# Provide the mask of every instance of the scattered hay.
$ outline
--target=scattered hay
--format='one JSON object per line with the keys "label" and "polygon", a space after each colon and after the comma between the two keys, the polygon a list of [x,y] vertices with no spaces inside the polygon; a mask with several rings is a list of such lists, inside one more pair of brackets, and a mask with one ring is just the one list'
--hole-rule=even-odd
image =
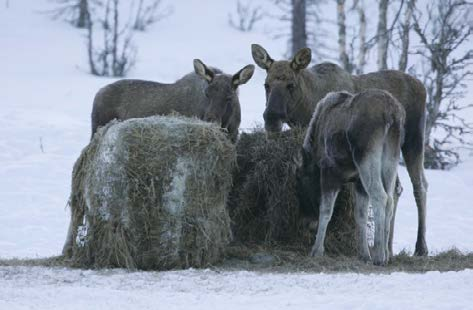
{"label": "scattered hay", "polygon": [[23,259],[16,258],[6,259],[0,259],[0,266],[13,266],[11,267],[20,266],[32,266],[55,267],[67,267],[68,265],[62,256],[52,256],[50,257],[39,258]]}
{"label": "scattered hay", "polygon": [[143,119],[132,119],[121,122],[114,121],[97,132],[91,142],[83,151],[74,167],[70,204],[72,211],[72,248],[71,259],[74,266],[99,268],[104,267],[123,267],[133,269],[165,269],[209,266],[220,260],[224,249],[231,237],[230,222],[225,206],[232,179],[232,171],[235,161],[235,149],[226,136],[217,126],[194,119],[156,116]]}
{"label": "scattered hay", "polygon": [[457,249],[453,249],[439,253],[434,256],[413,256],[403,252],[400,253],[391,258],[387,266],[378,266],[363,261],[353,257],[340,255],[335,256],[309,257],[305,249],[291,246],[258,246],[232,245],[226,249],[226,258],[219,267],[225,270],[242,270],[266,272],[313,272],[317,273],[322,272],[326,273],[331,272],[353,272],[370,274],[375,273],[388,274],[394,272],[398,272],[421,273],[431,271],[438,271],[442,272],[453,271],[458,271],[466,269],[473,269],[473,253],[463,253]]}
{"label": "scattered hay", "polygon": [[[300,149],[306,130],[296,128],[284,132],[271,139],[267,139],[265,132],[258,129],[250,133],[241,133],[237,148],[237,158],[238,168],[234,176],[234,186],[230,195],[229,206],[230,216],[232,220],[232,229],[235,240],[245,244],[254,243],[261,243],[270,244],[275,243],[290,244],[302,247],[307,250],[314,240],[314,232],[309,232],[306,226],[302,224],[302,217],[299,211],[299,203],[296,187],[296,166],[294,160]],[[339,193],[332,219],[328,227],[326,242],[326,250],[329,254],[348,255],[356,255],[355,228],[355,222],[353,212],[353,190],[351,184]],[[318,216],[318,212],[314,209],[314,215]]]}
{"label": "scattered hay", "polygon": [[[366,263],[353,257],[341,256],[332,257],[328,256],[314,258],[308,257],[304,248],[296,249],[292,247],[267,247],[259,245],[250,247],[241,245],[239,246],[233,245],[226,248],[225,259],[212,268],[218,271],[238,271],[242,270],[274,273],[275,272],[310,272],[314,273],[325,272],[354,272],[366,274],[387,274],[395,272],[421,273],[431,271],[445,272],[450,271],[460,271],[466,269],[473,269],[473,253],[463,253],[455,249],[439,253],[434,256],[421,257],[413,256],[403,252],[393,257],[386,267],[376,266],[370,263]],[[60,257],[49,257],[51,258],[31,259],[0,259],[0,267],[34,266],[53,267],[70,267],[70,262]]]}

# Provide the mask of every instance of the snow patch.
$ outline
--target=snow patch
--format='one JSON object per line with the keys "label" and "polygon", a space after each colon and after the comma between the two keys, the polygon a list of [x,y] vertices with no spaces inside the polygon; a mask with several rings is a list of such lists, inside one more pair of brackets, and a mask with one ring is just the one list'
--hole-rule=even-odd
{"label": "snow patch", "polygon": [[175,216],[179,215],[182,211],[184,207],[185,200],[184,195],[186,188],[186,182],[190,171],[189,169],[191,162],[188,158],[184,157],[178,157],[176,163],[172,176],[172,180],[170,184],[169,189],[163,196],[163,207],[170,213]]}
{"label": "snow patch", "polygon": [[83,247],[85,244],[87,240],[87,235],[89,226],[87,221],[85,218],[84,223],[85,221],[84,225],[79,225],[77,229],[76,243],[79,247]]}
{"label": "snow patch", "polygon": [[189,175],[191,162],[189,158],[183,157],[178,157],[174,168],[172,172],[172,179],[168,191],[163,194],[162,201],[162,206],[165,211],[172,215],[173,221],[163,221],[163,226],[161,229],[161,239],[170,244],[170,247],[173,251],[173,255],[178,255],[178,249],[181,247],[177,244],[180,242],[183,223],[182,222],[183,214],[185,207],[185,199],[184,195],[186,190],[186,182]]}
{"label": "snow patch", "polygon": [[[127,185],[124,176],[126,175],[124,162],[126,162],[128,155],[127,151],[120,139],[121,131],[124,130],[126,123],[117,123],[108,128],[103,137],[98,147],[94,161],[94,170],[86,176],[85,194],[87,207],[90,212],[92,210],[91,205],[93,198],[97,198],[93,201],[100,201],[100,204],[96,211],[102,220],[106,221],[110,220],[112,208],[119,211],[121,215],[121,219],[124,224],[130,223],[126,205],[128,201],[127,196]],[[97,182],[101,182],[99,187]]]}

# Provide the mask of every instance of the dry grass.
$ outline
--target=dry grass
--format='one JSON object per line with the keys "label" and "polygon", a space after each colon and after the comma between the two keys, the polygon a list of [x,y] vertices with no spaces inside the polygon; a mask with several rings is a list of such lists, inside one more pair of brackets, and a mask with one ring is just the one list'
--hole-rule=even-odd
{"label": "dry grass", "polygon": [[422,257],[409,255],[405,252],[402,252],[391,259],[387,266],[376,266],[371,263],[366,263],[354,257],[342,256],[338,255],[334,256],[327,255],[323,257],[310,257],[305,248],[284,246],[276,247],[267,247],[259,245],[253,245],[247,246],[235,244],[227,248],[226,259],[219,267],[228,270],[246,270],[268,272],[312,272],[316,273],[323,272],[391,273],[392,272],[407,272],[420,273],[430,271],[457,271],[467,269],[473,269],[473,253],[462,253],[458,250],[454,249],[440,253],[434,256]]}
{"label": "dry grass", "polygon": [[[466,269],[473,269],[473,253],[462,253],[454,249],[440,253],[434,256],[423,257],[411,256],[406,253],[401,253],[393,257],[389,264],[383,267],[363,262],[353,257],[339,256],[327,256],[319,258],[308,257],[304,249],[286,247],[270,248],[259,245],[246,246],[238,245],[233,245],[227,248],[225,260],[211,267],[218,271],[236,271],[243,270],[265,272],[308,272],[317,273],[352,272],[368,274],[388,274],[394,272],[423,273],[430,271],[458,271]],[[0,259],[0,266],[32,266],[55,267],[72,267],[71,261],[58,256],[49,258],[35,259]]]}

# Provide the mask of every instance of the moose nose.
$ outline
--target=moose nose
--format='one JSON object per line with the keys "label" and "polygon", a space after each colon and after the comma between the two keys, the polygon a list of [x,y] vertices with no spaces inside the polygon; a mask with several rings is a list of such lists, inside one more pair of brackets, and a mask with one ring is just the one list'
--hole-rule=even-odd
{"label": "moose nose", "polygon": [[281,120],[286,118],[286,113],[282,111],[267,110],[263,113],[263,117],[265,121]]}
{"label": "moose nose", "polygon": [[267,105],[265,110],[263,114],[264,121],[272,121],[279,120],[284,121],[287,117],[287,109],[285,97],[285,94],[279,85],[274,88],[271,92],[267,101]]}

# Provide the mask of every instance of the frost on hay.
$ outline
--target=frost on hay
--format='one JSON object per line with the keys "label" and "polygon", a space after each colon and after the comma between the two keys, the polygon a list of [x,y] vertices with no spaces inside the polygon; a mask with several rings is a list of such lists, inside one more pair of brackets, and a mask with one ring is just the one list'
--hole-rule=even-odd
{"label": "frost on hay", "polygon": [[[296,187],[296,168],[294,159],[299,151],[305,134],[305,130],[296,128],[284,132],[271,139],[267,138],[265,133],[261,130],[241,134],[237,147],[237,157],[238,169],[234,176],[234,186],[230,195],[229,206],[230,215],[232,219],[232,229],[235,240],[244,243],[257,243],[285,245],[308,248],[313,243],[315,233],[309,230],[303,223],[303,219],[299,212],[299,202]],[[329,224],[325,244],[327,253],[339,255],[356,255],[355,224],[353,212],[353,188],[349,184],[340,192],[336,202],[333,216]],[[315,219],[318,215],[318,210],[314,210]]]}
{"label": "frost on hay", "polygon": [[217,126],[194,119],[157,116],[143,119],[132,119],[122,122],[114,121],[97,132],[91,142],[84,150],[74,166],[70,204],[72,212],[72,224],[73,244],[71,254],[74,265],[81,267],[120,267],[146,269],[164,269],[208,266],[221,259],[223,251],[231,236],[229,217],[225,207],[232,180],[232,171],[235,161],[235,149],[226,136]]}

